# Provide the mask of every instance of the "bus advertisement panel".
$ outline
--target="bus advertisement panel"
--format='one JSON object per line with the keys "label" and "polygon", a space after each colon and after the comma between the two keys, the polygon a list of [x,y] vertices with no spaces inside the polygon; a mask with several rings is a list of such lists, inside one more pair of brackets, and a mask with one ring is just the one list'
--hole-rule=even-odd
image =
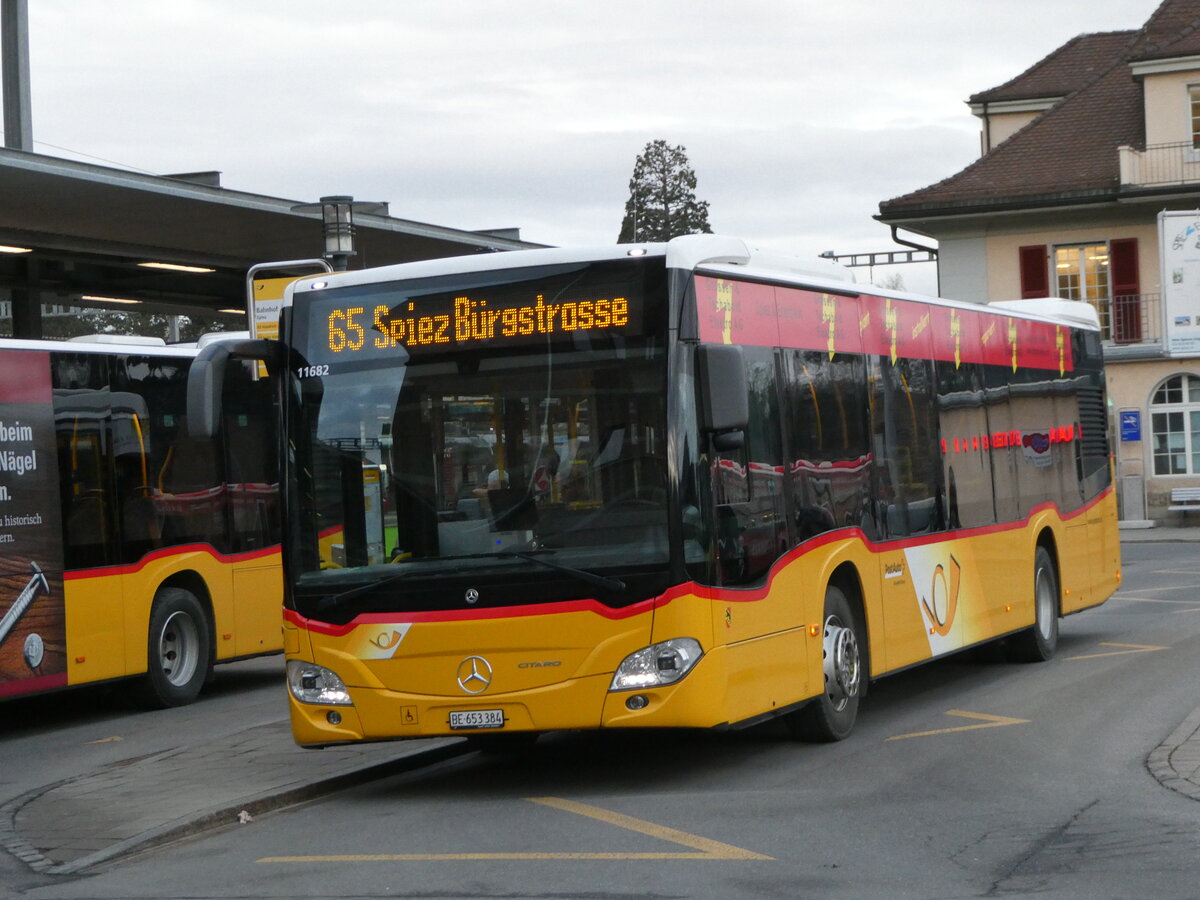
{"label": "bus advertisement panel", "polygon": [[174,706],[194,700],[216,662],[281,651],[278,475],[272,443],[275,429],[270,384],[254,380],[244,363],[230,364],[221,425],[212,437],[197,442],[187,434],[187,374],[197,350],[146,343],[20,341],[0,340],[0,698],[114,679],[129,679],[129,691],[146,706]]}
{"label": "bus advertisement panel", "polygon": [[278,373],[289,454],[284,463],[285,640],[293,733],[302,745],[449,734],[504,741],[549,730],[630,727],[736,727],[783,715],[798,736],[825,741],[847,737],[870,680],[986,641],[1003,640],[1013,657],[1036,660],[1055,653],[1059,617],[1105,601],[1120,579],[1098,325],[1089,306],[1052,300],[986,308],[855,285],[831,272],[757,254],[727,237],[691,236],[662,245],[516,252],[322,276],[293,285],[279,352],[259,346]]}
{"label": "bus advertisement panel", "polygon": [[13,684],[20,681],[25,690],[66,684],[66,640],[63,589],[63,560],[58,492],[57,458],[48,355],[0,350],[0,611],[0,697],[9,692]]}

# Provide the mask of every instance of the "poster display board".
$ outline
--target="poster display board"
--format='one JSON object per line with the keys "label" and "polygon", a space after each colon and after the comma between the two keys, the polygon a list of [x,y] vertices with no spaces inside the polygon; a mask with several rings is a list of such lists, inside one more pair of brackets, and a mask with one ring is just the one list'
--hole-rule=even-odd
{"label": "poster display board", "polygon": [[1159,212],[1158,220],[1161,271],[1164,347],[1168,355],[1174,357],[1200,355],[1200,210]]}
{"label": "poster display board", "polygon": [[66,684],[66,647],[61,518],[56,442],[49,359],[49,354],[24,351],[0,351],[0,696],[30,689],[30,679],[47,688]]}

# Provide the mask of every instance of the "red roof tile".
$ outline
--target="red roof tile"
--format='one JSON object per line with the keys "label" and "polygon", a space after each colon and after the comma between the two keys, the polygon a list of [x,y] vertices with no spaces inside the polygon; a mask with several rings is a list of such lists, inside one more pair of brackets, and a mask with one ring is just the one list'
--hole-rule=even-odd
{"label": "red roof tile", "polygon": [[1131,61],[1144,61],[1200,54],[1200,5],[1194,0],[1165,0],[1146,22],[1139,34],[1137,45],[1129,57]]}
{"label": "red roof tile", "polygon": [[967,102],[974,104],[1003,101],[1063,97],[1086,85],[1111,65],[1114,58],[1127,50],[1138,31],[1119,31],[1078,35],[1016,77],[997,87],[972,95]]}

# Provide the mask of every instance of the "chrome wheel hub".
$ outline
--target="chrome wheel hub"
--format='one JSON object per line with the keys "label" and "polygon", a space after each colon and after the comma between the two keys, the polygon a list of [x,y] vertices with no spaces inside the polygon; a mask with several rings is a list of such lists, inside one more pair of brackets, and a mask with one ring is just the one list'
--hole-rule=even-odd
{"label": "chrome wheel hub", "polygon": [[1035,594],[1037,629],[1043,640],[1047,641],[1051,638],[1055,619],[1057,614],[1056,599],[1053,593],[1051,580],[1043,569],[1039,568],[1036,575]]}
{"label": "chrome wheel hub", "polygon": [[856,637],[853,629],[844,625],[837,616],[830,616],[825,623],[823,645],[824,660],[823,664],[826,695],[835,710],[842,711],[850,700],[858,695],[861,677],[861,661]]}
{"label": "chrome wheel hub", "polygon": [[196,623],[191,617],[181,612],[174,612],[165,622],[159,638],[159,660],[163,673],[169,683],[177,687],[187,684],[195,673],[200,662],[199,655],[200,641]]}

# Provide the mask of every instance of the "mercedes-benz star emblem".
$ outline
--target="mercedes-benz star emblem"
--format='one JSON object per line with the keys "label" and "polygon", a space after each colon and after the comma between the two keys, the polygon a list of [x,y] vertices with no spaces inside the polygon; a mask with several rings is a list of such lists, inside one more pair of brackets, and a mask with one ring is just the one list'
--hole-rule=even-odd
{"label": "mercedes-benz star emblem", "polygon": [[484,658],[477,656],[471,656],[466,658],[459,664],[457,672],[457,682],[461,689],[470,694],[479,694],[486,690],[491,684],[493,672],[490,663]]}
{"label": "mercedes-benz star emblem", "polygon": [[467,604],[475,604],[479,599],[479,591],[473,588],[471,588],[466,591],[464,598]]}

